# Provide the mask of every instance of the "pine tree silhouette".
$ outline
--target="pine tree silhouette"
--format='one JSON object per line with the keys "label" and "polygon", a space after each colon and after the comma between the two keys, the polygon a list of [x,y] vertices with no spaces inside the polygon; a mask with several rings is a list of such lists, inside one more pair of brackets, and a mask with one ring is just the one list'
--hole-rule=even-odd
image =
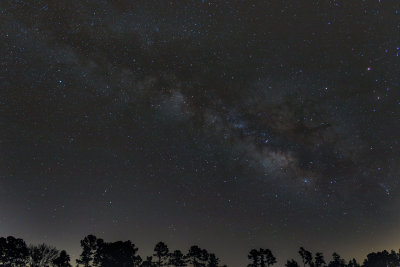
{"label": "pine tree silhouette", "polygon": [[157,266],[160,267],[168,264],[169,251],[168,246],[164,243],[162,242],[158,242],[160,243],[157,243],[154,249],[155,254],[154,252],[153,256],[157,257]]}

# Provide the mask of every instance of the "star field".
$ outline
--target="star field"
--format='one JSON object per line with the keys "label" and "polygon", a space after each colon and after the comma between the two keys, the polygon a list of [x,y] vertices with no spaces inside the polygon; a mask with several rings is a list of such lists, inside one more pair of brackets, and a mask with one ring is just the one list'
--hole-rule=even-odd
{"label": "star field", "polygon": [[296,253],[298,246],[329,253],[336,251],[345,257],[362,257],[372,249],[399,249],[400,161],[400,4],[393,1],[136,1],[13,1],[0,1],[0,106],[1,120],[0,141],[0,234],[19,236],[30,242],[47,242],[66,249],[74,257],[79,256],[79,240],[90,232],[108,240],[132,240],[146,255],[160,239],[173,248],[186,248],[194,243],[211,249],[229,266],[245,266],[249,249],[261,246],[271,248],[281,264]]}

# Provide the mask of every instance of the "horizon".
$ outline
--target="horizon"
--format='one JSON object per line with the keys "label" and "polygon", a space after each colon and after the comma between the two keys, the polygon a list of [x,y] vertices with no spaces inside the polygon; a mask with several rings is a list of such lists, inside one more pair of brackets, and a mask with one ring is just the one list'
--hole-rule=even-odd
{"label": "horizon", "polygon": [[[400,249],[390,248],[392,249],[378,249],[368,252],[365,256],[357,257],[353,255],[347,258],[342,255],[346,255],[346,253],[342,253],[340,250],[336,250],[331,253],[327,253],[321,250],[311,251],[313,258],[316,252],[322,252],[327,265],[332,259],[332,253],[338,253],[341,257],[347,263],[351,260],[355,259],[359,264],[363,264],[367,258],[367,254],[384,251],[400,253]],[[140,246],[131,240],[130,239],[120,240],[114,239],[116,240],[103,240],[106,242],[128,241],[132,241],[132,242],[138,250],[135,256],[141,256],[143,260],[146,259],[146,256],[153,256],[154,250],[154,246],[151,248],[147,248],[147,252],[143,252]],[[291,257],[284,259],[279,259],[279,257],[276,257],[277,262],[272,265],[278,267],[283,266],[290,260],[296,260],[301,266],[302,260],[297,250],[296,253]],[[70,257],[70,261],[73,267],[82,252],[82,247],[80,246],[80,251],[75,255],[68,250],[66,250]],[[228,266],[243,266],[232,262],[228,258],[228,263],[222,258],[218,257],[218,252],[217,257],[219,258],[221,266],[224,264]],[[189,251],[189,247],[186,249],[170,247],[168,243],[162,241],[158,241],[166,244],[169,248],[169,252],[173,252],[175,250],[179,250],[185,253]],[[65,249],[65,248],[54,246],[45,242],[41,242],[34,244],[27,242],[25,243],[29,246],[34,246],[42,244],[48,245],[54,247],[60,251]],[[259,249],[254,247],[249,249],[246,254],[244,253],[246,260],[248,253],[251,249]],[[207,249],[208,248],[200,245],[198,246],[203,249]],[[276,256],[276,251],[272,251],[273,255]],[[199,244],[194,243],[190,246],[197,245]],[[102,238],[100,236],[94,235],[98,238]],[[209,253],[213,253],[213,251],[209,251]],[[247,260],[249,264],[251,260]],[[14,236],[16,238],[22,238],[18,237]],[[85,236],[92,235],[89,234]],[[26,241],[23,237],[22,239]],[[263,248],[268,248],[264,246]]]}

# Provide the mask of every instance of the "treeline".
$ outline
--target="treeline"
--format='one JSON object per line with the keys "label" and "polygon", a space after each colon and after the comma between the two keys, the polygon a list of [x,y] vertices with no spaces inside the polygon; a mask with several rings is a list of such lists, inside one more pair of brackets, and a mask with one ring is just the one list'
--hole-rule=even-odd
{"label": "treeline", "polygon": [[41,267],[52,266],[67,267],[71,266],[70,263],[70,257],[65,250],[60,251],[54,247],[45,244],[35,245],[31,245],[27,246],[24,240],[19,238],[9,236],[6,238],[0,236],[0,266],[8,267],[21,266]]}
{"label": "treeline", "polygon": [[[216,255],[195,245],[190,247],[186,254],[179,250],[170,251],[167,245],[162,242],[157,243],[154,248],[154,253],[150,256],[143,258],[138,254],[138,248],[130,241],[105,242],[104,240],[93,235],[89,235],[80,241],[82,252],[76,262],[76,266],[93,267],[181,267],[189,266],[198,267],[221,267],[220,261]],[[36,245],[26,245],[25,241],[19,238],[9,236],[8,238],[0,237],[0,266],[9,267],[19,266],[40,267],[71,267],[70,257],[65,250],[59,250],[52,246],[44,244]],[[323,253],[319,252],[314,254],[302,247],[298,251],[301,261],[298,262],[293,259],[287,261],[285,265],[287,267],[400,267],[400,252],[388,251],[375,252],[368,254],[366,258],[361,265],[354,258],[347,263],[338,253],[333,253],[330,261],[325,260]],[[252,249],[247,256],[249,263],[246,267],[270,267],[277,263],[276,259],[271,250],[261,248],[259,249]]]}

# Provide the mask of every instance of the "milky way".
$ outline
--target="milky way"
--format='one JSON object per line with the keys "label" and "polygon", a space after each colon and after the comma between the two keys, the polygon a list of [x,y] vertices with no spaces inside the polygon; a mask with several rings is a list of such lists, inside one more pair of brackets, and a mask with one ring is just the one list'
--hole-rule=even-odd
{"label": "milky way", "polygon": [[75,258],[79,253],[79,240],[86,234],[93,233],[108,240],[131,239],[140,249],[139,253],[148,254],[157,241],[163,240],[173,248],[185,249],[193,243],[215,251],[229,266],[245,266],[247,252],[254,247],[269,247],[281,263],[295,255],[299,246],[330,253],[335,250],[347,257],[361,257],[371,250],[400,247],[399,239],[400,111],[400,5],[394,1],[221,1],[38,1],[1,1],[0,85],[1,97],[0,234],[22,237],[29,242],[47,242],[68,250]]}

